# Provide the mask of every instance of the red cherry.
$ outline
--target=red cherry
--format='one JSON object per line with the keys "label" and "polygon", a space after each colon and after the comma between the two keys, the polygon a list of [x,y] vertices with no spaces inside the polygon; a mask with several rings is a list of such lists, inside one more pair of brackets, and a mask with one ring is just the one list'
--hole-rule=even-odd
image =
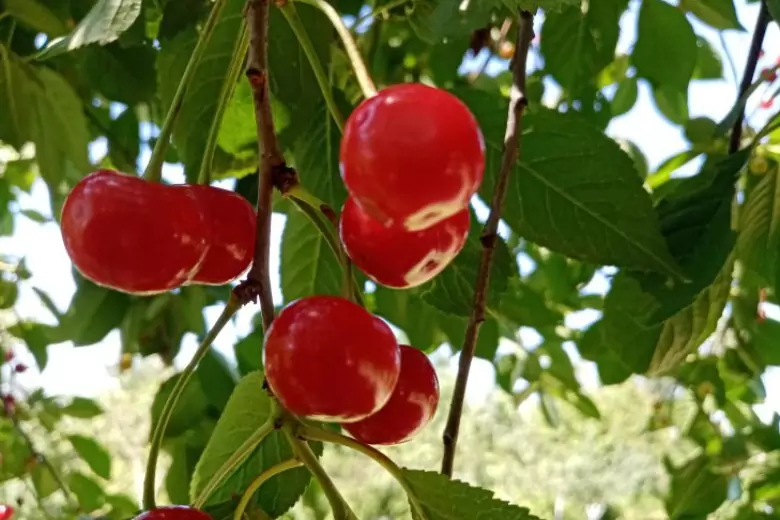
{"label": "red cherry", "polygon": [[774,82],[777,78],[777,71],[770,69],[766,68],[768,69],[763,69],[760,74],[761,78],[769,82]]}
{"label": "red cherry", "polygon": [[15,510],[12,506],[8,505],[0,505],[0,520],[10,520],[14,517]]}
{"label": "red cherry", "polygon": [[140,514],[132,520],[214,520],[211,516],[202,511],[185,506],[163,506]]}
{"label": "red cherry", "polygon": [[256,222],[256,213],[251,204],[243,197],[232,191],[212,186],[192,185],[180,187],[189,190],[199,199],[207,224],[211,230],[210,234],[212,239],[211,245],[199,269],[190,282],[203,284],[224,285],[234,280],[247,270],[252,261],[254,253]]}
{"label": "red cherry", "polygon": [[409,83],[389,87],[361,103],[349,116],[341,143],[340,156],[342,177],[350,193],[367,213],[384,224],[397,224],[413,231],[426,228],[457,213],[466,206],[481,184],[485,162],[485,148],[483,136],[473,115],[459,99],[446,91],[420,84]]}
{"label": "red cherry", "polygon": [[360,422],[344,425],[345,429],[358,440],[366,444],[385,445],[398,444],[408,441],[423,429],[433,419],[439,400],[439,387],[438,380],[434,367],[424,353],[407,345],[400,345],[401,367],[399,379],[391,398],[381,410]]}
{"label": "red cherry", "polygon": [[191,278],[207,252],[209,239],[198,201],[190,191],[147,181],[141,178],[107,170],[101,170],[87,176],[78,183],[68,196],[62,209],[61,228],[66,250],[76,268],[87,278],[98,284],[128,293],[149,294],[164,292],[177,287]]}
{"label": "red cherry", "polygon": [[396,288],[407,288],[420,285],[430,280],[440,273],[457,255],[465,245],[469,229],[470,213],[467,208],[426,229],[412,232],[406,230],[398,225],[387,227],[372,218],[359,207],[351,196],[346,202],[342,211],[340,222],[340,237],[347,253],[354,263],[373,280],[385,286]]}
{"label": "red cherry", "polygon": [[313,296],[294,301],[281,310],[265,337],[264,364],[269,386],[281,403],[292,413],[317,420],[342,423],[358,421],[376,412],[387,402],[397,382],[400,368],[400,355],[397,342],[389,326],[360,306],[344,298],[333,296]]}

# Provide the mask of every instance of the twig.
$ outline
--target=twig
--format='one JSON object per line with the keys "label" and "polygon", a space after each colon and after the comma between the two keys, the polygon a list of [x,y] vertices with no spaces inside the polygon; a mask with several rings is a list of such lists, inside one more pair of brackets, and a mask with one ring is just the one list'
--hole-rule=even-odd
{"label": "twig", "polygon": [[518,16],[518,30],[515,56],[512,63],[513,81],[510,97],[502,161],[494,191],[490,213],[481,237],[483,248],[476,283],[472,313],[466,331],[463,348],[460,354],[459,367],[455,387],[443,436],[444,450],[441,472],[448,476],[452,475],[457,440],[470,368],[473,358],[481,324],[485,319],[486,300],[490,273],[497,239],[497,230],[506,193],[510,174],[519,154],[522,117],[527,105],[527,100],[525,95],[527,58],[533,35],[533,13],[521,10]]}
{"label": "twig", "polygon": [[[760,8],[753,35],[737,97],[738,101],[746,93],[752,84],[764,38],[770,19],[770,15],[766,4],[766,0],[761,0],[760,4]],[[728,151],[732,154],[739,150],[741,141],[745,111],[743,106],[739,111],[731,132]]]}
{"label": "twig", "polygon": [[49,459],[42,453],[36,449],[35,445],[31,437],[23,429],[15,413],[7,413],[8,416],[13,424],[14,428],[26,443],[31,454],[35,459],[46,467],[54,480],[65,496],[66,500],[76,509],[79,509],[79,504],[75,500],[61,476]]}
{"label": "twig", "polygon": [[253,265],[247,276],[247,282],[240,289],[245,289],[253,300],[259,297],[264,326],[267,331],[274,318],[274,309],[269,270],[272,200],[275,173],[282,171],[289,172],[277,140],[270,102],[268,59],[268,40],[270,0],[248,0],[246,13],[249,41],[246,75],[252,88],[258,136],[258,153],[260,160],[257,205],[256,241]]}
{"label": "twig", "polygon": [[733,58],[728,48],[723,32],[719,32],[719,41],[723,50],[725,56],[732,76],[733,80],[736,84],[739,78]]}

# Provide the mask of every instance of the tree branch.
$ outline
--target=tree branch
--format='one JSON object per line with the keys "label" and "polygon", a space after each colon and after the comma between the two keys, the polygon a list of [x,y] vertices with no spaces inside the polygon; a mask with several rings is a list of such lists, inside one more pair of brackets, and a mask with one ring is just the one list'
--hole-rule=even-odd
{"label": "tree branch", "polygon": [[[761,0],[759,12],[755,27],[742,78],[736,100],[740,100],[745,94],[752,84],[766,31],[771,18],[767,7],[766,0]],[[741,106],[731,132],[728,151],[732,154],[739,150],[741,141],[745,111],[745,107]]]}
{"label": "tree branch", "polygon": [[481,237],[483,248],[475,289],[473,308],[466,332],[463,348],[460,354],[459,367],[455,387],[443,436],[444,450],[441,472],[448,476],[452,475],[455,454],[467,383],[481,324],[485,319],[486,301],[499,221],[508,186],[509,175],[519,155],[522,117],[527,105],[527,100],[525,95],[527,58],[533,35],[533,14],[527,11],[521,11],[517,18],[518,27],[515,58],[512,63],[513,81],[510,97],[502,161],[492,200],[490,213]]}
{"label": "tree branch", "polygon": [[289,178],[293,171],[287,167],[276,136],[270,101],[268,59],[268,39],[270,0],[248,0],[246,10],[247,25],[249,33],[249,45],[246,71],[246,75],[252,88],[258,136],[259,173],[257,207],[257,218],[255,252],[253,263],[246,280],[237,290],[243,302],[259,299],[265,329],[267,330],[274,318],[274,310],[269,269],[272,198],[275,179],[279,177]]}

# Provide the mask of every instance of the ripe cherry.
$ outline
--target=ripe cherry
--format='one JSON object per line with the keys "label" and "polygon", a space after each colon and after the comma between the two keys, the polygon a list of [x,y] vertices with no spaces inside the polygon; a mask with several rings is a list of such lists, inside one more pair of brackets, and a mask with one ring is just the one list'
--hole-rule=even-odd
{"label": "ripe cherry", "polygon": [[396,224],[412,231],[424,229],[459,212],[466,206],[481,184],[485,162],[483,136],[473,115],[459,99],[446,91],[420,84],[409,83],[389,87],[361,103],[352,113],[347,122],[340,149],[341,174],[349,192],[366,212],[385,225]]}
{"label": "ripe cherry", "polygon": [[313,296],[294,301],[281,310],[265,337],[264,362],[268,384],[277,398],[292,413],[317,420],[344,423],[358,421],[378,411],[390,398],[399,376],[400,364],[399,347],[389,326],[360,306],[344,298],[333,296]]}
{"label": "ripe cherry", "polygon": [[420,285],[430,280],[440,273],[457,255],[465,245],[469,229],[470,213],[468,208],[464,209],[452,216],[426,229],[417,231],[408,231],[399,225],[384,226],[366,213],[356,203],[350,196],[344,206],[340,219],[340,237],[346,251],[351,260],[374,281],[386,286],[396,288],[407,288]]}
{"label": "ripe cherry", "polygon": [[12,506],[8,505],[0,505],[0,520],[10,520],[14,517],[15,510]]}
{"label": "ripe cherry", "polygon": [[254,254],[256,215],[254,208],[246,199],[233,191],[211,186],[191,185],[179,188],[190,191],[199,199],[207,224],[210,229],[211,245],[198,271],[190,282],[215,285],[224,285],[236,279],[249,267]]}
{"label": "ripe cherry", "polygon": [[211,516],[202,511],[185,506],[163,506],[140,514],[132,520],[214,520]]}
{"label": "ripe cherry", "polygon": [[138,294],[152,294],[168,291],[189,280],[199,267],[207,251],[209,240],[198,201],[192,192],[108,170],[100,170],[89,175],[80,181],[66,198],[61,214],[61,230],[67,252],[76,268],[87,278],[100,285],[124,292]]}
{"label": "ripe cherry", "polygon": [[439,399],[439,387],[438,380],[434,367],[424,353],[407,345],[401,345],[401,369],[398,382],[390,399],[385,406],[376,413],[359,422],[344,425],[345,429],[358,440],[366,444],[387,445],[403,443],[411,439],[431,421],[436,411]]}

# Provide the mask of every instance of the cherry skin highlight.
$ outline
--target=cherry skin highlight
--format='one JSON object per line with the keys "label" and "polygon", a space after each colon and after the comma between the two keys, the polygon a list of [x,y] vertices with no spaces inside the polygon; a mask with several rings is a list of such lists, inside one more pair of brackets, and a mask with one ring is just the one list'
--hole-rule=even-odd
{"label": "cherry skin highlight", "polygon": [[183,190],[189,190],[200,202],[203,213],[210,231],[211,240],[210,247],[199,269],[192,278],[191,283],[222,285],[232,282],[247,270],[253,260],[256,228],[256,213],[251,204],[243,197],[232,191],[212,186],[196,185],[178,187]]}
{"label": "cherry skin highlight", "polygon": [[355,265],[374,281],[385,286],[395,288],[411,288],[429,281],[445,269],[464,247],[469,232],[470,213],[468,208],[464,209],[452,216],[426,229],[417,231],[408,231],[399,225],[385,226],[374,219],[359,207],[353,198],[349,197],[343,207],[340,219],[340,233],[341,241],[348,255]]}
{"label": "cherry skin highlight", "polygon": [[398,344],[389,326],[360,306],[344,298],[333,296],[313,296],[293,301],[281,311],[266,334],[264,350],[264,363],[268,383],[274,394],[291,413],[317,420],[340,423],[359,421],[379,410],[389,400],[398,379],[400,368],[400,356]]}
{"label": "cherry skin highlight", "polygon": [[163,506],[140,514],[132,520],[214,520],[211,516],[202,511],[185,506]]}
{"label": "cherry skin highlight", "polygon": [[7,505],[0,505],[0,520],[12,520],[14,517],[15,510],[13,506]]}
{"label": "cherry skin highlight", "polygon": [[420,84],[409,83],[386,87],[375,96],[365,100],[352,112],[346,124],[340,148],[341,174],[349,192],[367,213],[384,225],[399,225],[411,231],[425,229],[461,211],[478,189],[482,181],[485,162],[485,148],[483,136],[472,113],[457,97],[443,90]]}
{"label": "cherry skin highlight", "polygon": [[399,379],[391,398],[384,407],[374,414],[359,422],[344,425],[345,429],[356,439],[366,444],[383,445],[399,444],[410,440],[424,428],[434,417],[439,399],[439,382],[434,368],[424,353],[407,345],[401,345],[401,369]]}
{"label": "cherry skin highlight", "polygon": [[128,293],[145,295],[166,292],[187,282],[196,272],[207,252],[210,239],[198,201],[191,192],[109,170],[99,170],[82,179],[67,196],[61,213],[61,231],[66,250],[72,262],[81,274],[97,284]]}

